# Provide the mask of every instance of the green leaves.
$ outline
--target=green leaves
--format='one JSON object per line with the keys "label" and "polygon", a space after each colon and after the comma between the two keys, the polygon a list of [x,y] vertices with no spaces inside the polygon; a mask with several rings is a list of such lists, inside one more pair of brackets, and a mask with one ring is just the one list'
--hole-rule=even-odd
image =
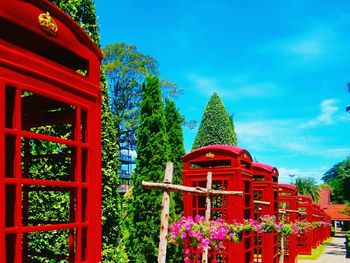
{"label": "green leaves", "polygon": [[234,130],[234,126],[232,118],[228,114],[218,94],[214,93],[210,99],[205,109],[200,126],[195,139],[192,149],[193,150],[204,146],[211,145],[225,144],[230,145],[237,145],[237,140],[236,135]]}
{"label": "green leaves", "polygon": [[298,193],[311,196],[311,197],[314,202],[318,202],[320,195],[319,191],[320,191],[319,187],[316,183],[316,181],[314,178],[310,177],[298,177],[295,182],[295,184],[297,187]]}
{"label": "green leaves", "polygon": [[331,169],[326,172],[322,178],[326,184],[330,186],[331,190],[331,201],[337,203],[341,203],[350,202],[350,156],[347,159],[334,165]]}
{"label": "green leaves", "polygon": [[163,180],[164,174],[165,164],[168,158],[167,138],[164,114],[163,103],[161,97],[160,86],[158,78],[153,76],[147,76],[145,83],[142,86],[142,94],[140,122],[137,132],[137,155],[133,186],[133,192],[130,210],[130,236],[129,243],[127,247],[130,257],[133,262],[157,262],[157,256],[158,239],[160,223],[161,199],[161,195],[160,191],[146,190],[141,185],[142,180],[159,182]]}

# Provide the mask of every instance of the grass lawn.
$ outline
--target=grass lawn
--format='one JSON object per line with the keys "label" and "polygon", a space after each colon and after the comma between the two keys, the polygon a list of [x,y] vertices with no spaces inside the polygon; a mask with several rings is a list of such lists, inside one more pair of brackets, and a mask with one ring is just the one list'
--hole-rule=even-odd
{"label": "grass lawn", "polygon": [[315,249],[312,249],[312,254],[310,255],[298,255],[298,259],[302,259],[315,260],[321,255],[328,244],[334,238],[332,237],[331,237],[325,241]]}

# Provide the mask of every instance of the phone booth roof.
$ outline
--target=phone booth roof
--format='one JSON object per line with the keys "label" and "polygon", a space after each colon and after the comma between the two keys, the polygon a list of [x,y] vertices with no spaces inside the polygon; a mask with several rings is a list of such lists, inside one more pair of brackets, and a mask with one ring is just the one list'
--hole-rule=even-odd
{"label": "phone booth roof", "polygon": [[267,164],[255,162],[254,163],[253,161],[252,166],[253,175],[260,175],[265,177],[263,178],[267,181],[273,181],[274,178],[277,183],[277,179],[279,175],[279,173],[276,167],[271,166]]}
{"label": "phone booth roof", "polygon": [[211,160],[215,162],[222,160],[228,160],[226,159],[234,160],[230,167],[239,167],[242,161],[246,162],[249,164],[251,164],[253,160],[251,154],[246,150],[242,148],[236,146],[226,145],[208,145],[210,146],[205,146],[195,150],[183,156],[184,168],[188,170],[190,166],[190,162],[199,161],[197,162],[205,161],[207,162]]}

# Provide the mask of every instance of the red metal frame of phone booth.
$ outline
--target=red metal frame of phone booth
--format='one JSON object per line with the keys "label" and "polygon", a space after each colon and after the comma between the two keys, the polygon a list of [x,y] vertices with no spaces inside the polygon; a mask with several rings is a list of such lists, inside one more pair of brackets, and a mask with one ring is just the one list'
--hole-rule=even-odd
{"label": "red metal frame of phone booth", "polygon": [[[313,229],[313,235],[312,248],[317,248],[320,244],[322,242],[321,238],[322,232],[321,234],[322,228],[323,227],[319,226]],[[313,202],[312,205],[312,221],[314,222],[318,222],[322,221],[321,210],[321,208],[319,204]]]}
{"label": "red metal frame of phone booth", "polygon": [[[300,212],[298,220],[300,221],[305,220],[310,223],[312,224],[313,223],[312,210],[312,200],[310,196],[306,195],[298,195],[298,208]],[[298,254],[305,255],[311,255],[312,251],[313,235],[313,229],[302,234],[298,234]]]}
{"label": "red metal frame of phone booth", "polygon": [[[285,211],[284,217],[285,223],[292,223],[296,221],[298,216],[297,208],[297,189],[295,185],[287,184],[279,184],[279,200],[280,208],[285,208],[286,212]],[[284,252],[284,263],[293,263],[297,262],[297,235],[293,234],[285,237]],[[280,213],[280,220],[282,216]]]}
{"label": "red metal frame of phone booth", "polygon": [[331,235],[331,217],[323,211],[322,210],[323,221],[328,224],[327,225],[323,227],[322,236],[322,242],[328,239]]}
{"label": "red metal frame of phone booth", "polygon": [[[43,260],[64,260],[68,262],[101,262],[101,109],[100,64],[102,54],[85,33],[72,19],[48,1],[40,0],[1,0],[0,5],[0,195],[0,262],[31,262],[33,257]],[[46,212],[51,212],[51,215],[60,213],[54,202],[44,204],[51,210],[33,215],[32,205],[37,201],[34,197],[46,196],[49,194],[64,199],[65,211],[69,211],[69,215],[63,220],[46,217]],[[41,234],[50,235],[53,239],[58,234],[65,237],[61,254],[50,253],[50,241],[40,245],[42,250],[33,249],[30,240]]]}
{"label": "red metal frame of phone booth", "polygon": [[[223,190],[243,191],[243,196],[219,196],[211,197],[211,220],[221,216],[225,221],[232,223],[235,219],[238,223],[253,217],[252,177],[251,169],[252,157],[248,151],[238,147],[226,145],[214,145],[203,147],[193,151],[184,156],[183,185],[195,187],[195,186],[206,187],[207,172],[212,172],[212,189]],[[253,262],[253,235],[250,231],[242,234],[242,241],[238,243],[227,242],[225,250],[216,255],[209,253],[210,260],[214,260],[215,257],[221,260],[220,262],[226,262],[230,263],[237,262],[244,262],[249,263]],[[205,196],[195,195],[184,193],[184,212],[185,216],[205,215]],[[197,259],[199,263],[201,259],[201,256],[198,252]]]}
{"label": "red metal frame of phone booth", "polygon": [[[270,204],[254,204],[254,217],[257,221],[261,217],[266,215],[278,217],[279,212],[278,209],[278,195],[279,191],[278,180],[278,171],[275,167],[265,164],[253,162],[252,166],[253,180],[253,195],[254,201],[266,201]],[[277,231],[272,233],[265,233],[261,234],[255,233],[254,240],[254,245],[255,249],[254,254],[254,262],[272,263],[276,263],[279,261],[278,254],[278,235]]]}

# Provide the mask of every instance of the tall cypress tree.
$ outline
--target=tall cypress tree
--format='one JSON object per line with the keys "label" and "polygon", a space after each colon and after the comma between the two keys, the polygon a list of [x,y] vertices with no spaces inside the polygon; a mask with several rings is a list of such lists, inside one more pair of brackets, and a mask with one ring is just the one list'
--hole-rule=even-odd
{"label": "tall cypress tree", "polygon": [[133,190],[130,213],[131,222],[129,243],[127,247],[130,257],[133,262],[157,262],[157,251],[159,238],[161,203],[161,192],[153,190],[146,190],[141,186],[142,181],[154,181],[161,182],[164,178],[165,165],[168,158],[167,139],[163,103],[161,97],[159,78],[152,76],[147,76],[145,82],[142,86],[142,97],[140,113],[140,123],[136,133],[137,139],[137,153],[136,166],[133,183]]}
{"label": "tall cypress tree", "polygon": [[[182,127],[182,119],[180,113],[176,107],[174,102],[167,98],[165,101],[165,109],[166,129],[168,137],[169,159],[174,164],[173,177],[172,183],[177,184],[182,184],[182,170],[183,166],[182,157],[185,153],[184,141]],[[175,214],[183,214],[182,195],[178,193],[174,193],[175,208]]]}
{"label": "tall cypress tree", "polygon": [[211,97],[205,109],[198,132],[197,133],[193,146],[192,145],[192,150],[205,146],[210,145],[224,144],[231,145],[237,145],[237,140],[233,122],[226,110],[224,105],[221,100],[221,99],[217,93],[214,93]]}
{"label": "tall cypress tree", "polygon": [[[182,174],[183,164],[182,157],[185,153],[184,141],[182,127],[182,118],[180,114],[173,101],[168,98],[165,101],[165,112],[166,128],[168,139],[169,159],[173,164],[173,178],[172,182],[176,184],[182,184]],[[173,222],[177,221],[183,214],[183,194],[175,192],[170,194],[170,220]],[[168,246],[167,262],[171,263],[176,262],[182,262],[183,254],[184,254],[183,249],[177,246]]]}

